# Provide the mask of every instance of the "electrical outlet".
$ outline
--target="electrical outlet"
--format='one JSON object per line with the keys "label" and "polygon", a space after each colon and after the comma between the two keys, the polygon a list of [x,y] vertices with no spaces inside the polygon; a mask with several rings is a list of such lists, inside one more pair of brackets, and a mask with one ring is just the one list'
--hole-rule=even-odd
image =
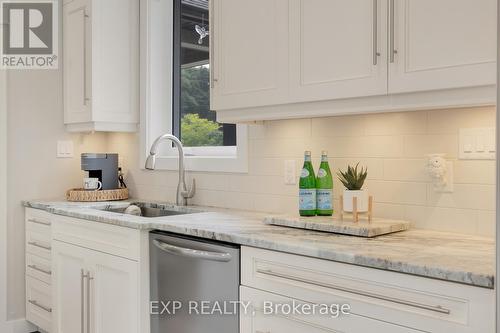
{"label": "electrical outlet", "polygon": [[286,185],[295,185],[297,181],[296,178],[296,161],[294,160],[285,160],[284,169],[284,181]]}
{"label": "electrical outlet", "polygon": [[73,141],[58,141],[57,144],[57,158],[73,158],[74,156],[74,146]]}

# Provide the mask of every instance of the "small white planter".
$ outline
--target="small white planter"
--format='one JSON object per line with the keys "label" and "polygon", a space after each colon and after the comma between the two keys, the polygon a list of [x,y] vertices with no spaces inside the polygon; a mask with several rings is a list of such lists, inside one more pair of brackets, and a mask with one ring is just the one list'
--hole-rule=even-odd
{"label": "small white planter", "polygon": [[360,213],[368,212],[369,206],[369,196],[367,190],[344,190],[343,195],[343,211],[348,212],[353,212],[353,198],[357,198],[357,212]]}

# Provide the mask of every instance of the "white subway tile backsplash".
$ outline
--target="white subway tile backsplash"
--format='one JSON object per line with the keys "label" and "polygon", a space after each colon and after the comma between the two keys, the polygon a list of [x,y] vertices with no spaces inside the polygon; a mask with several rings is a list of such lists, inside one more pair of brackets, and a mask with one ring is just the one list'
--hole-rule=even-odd
{"label": "white subway tile backsplash", "polygon": [[[276,158],[249,158],[249,175],[275,176],[283,176],[284,172],[284,160]],[[299,162],[297,162],[297,166],[299,166]]]}
{"label": "white subway tile backsplash", "polygon": [[270,195],[266,194],[256,194],[254,197],[255,201],[254,202],[255,211],[264,212],[279,214],[283,214],[289,212],[293,210],[297,207],[298,201],[298,197],[296,196]]}
{"label": "white subway tile backsplash", "polygon": [[423,183],[394,181],[382,181],[368,180],[366,186],[366,187],[373,196],[375,202],[415,205],[426,205],[427,189],[427,184]]}
{"label": "white subway tile backsplash", "polygon": [[495,205],[496,189],[495,185],[465,184],[455,184],[453,193],[444,193],[436,192],[430,183],[428,186],[428,200],[427,205],[434,207],[463,208],[482,210],[488,210],[492,211],[495,210]]}
{"label": "white subway tile backsplash", "polygon": [[227,208],[245,210],[255,210],[254,194],[250,193],[232,192],[227,192],[226,195],[225,206],[224,204],[223,208]]}
{"label": "white subway tile backsplash", "polygon": [[[338,213],[339,199],[343,189],[335,174],[339,168],[343,169],[358,162],[369,170],[366,187],[374,197],[375,216],[409,219],[414,227],[492,236],[495,229],[495,161],[458,160],[458,132],[460,128],[485,127],[495,126],[495,107],[482,107],[446,110],[434,110],[411,112],[275,121],[249,126],[249,174],[189,173],[189,177],[197,178],[198,190],[196,196],[190,201],[194,204],[252,210],[274,213],[297,213],[297,185],[284,185],[284,160],[294,159],[297,164],[297,176],[301,169],[304,150],[312,150],[315,172],[318,167],[321,150],[328,150],[334,181],[334,207]],[[138,159],[138,134],[109,134],[109,150],[118,151],[126,162],[126,178],[133,196],[146,199],[174,201],[177,181],[177,172],[149,172],[140,170]],[[454,163],[454,193],[436,193],[425,168],[427,154],[445,152],[446,158]]]}
{"label": "white subway tile backsplash", "polygon": [[384,171],[384,160],[379,158],[330,158],[330,164],[334,177],[339,170],[346,170],[349,165],[355,166],[358,162],[360,168],[364,167],[368,169],[368,174],[367,179],[372,179],[379,180],[383,179]]}
{"label": "white subway tile backsplash", "polygon": [[420,134],[426,134],[427,126],[427,112],[408,112],[406,113],[385,113],[365,116],[365,133],[367,136],[388,135],[397,135]]}
{"label": "white subway tile backsplash", "polygon": [[290,138],[311,137],[311,119],[294,119],[286,121],[269,121],[264,124],[265,132],[264,138],[269,139],[277,138],[279,139],[286,138]]}
{"label": "white subway tile backsplash", "polygon": [[478,211],[477,214],[477,234],[483,236],[490,237],[494,237],[496,230],[496,216],[495,211]]}
{"label": "white subway tile backsplash", "polygon": [[302,157],[305,150],[311,150],[311,144],[310,137],[294,137],[296,138],[281,139],[260,139],[250,140],[249,145],[249,158],[258,158],[295,157]]}
{"label": "white subway tile backsplash", "polygon": [[477,108],[467,108],[443,110],[434,110],[428,111],[428,134],[458,134],[458,130],[461,128],[490,127],[495,125],[495,107],[479,107]]}
{"label": "white subway tile backsplash", "polygon": [[486,160],[458,160],[454,162],[454,180],[456,183],[479,184],[487,184],[494,185],[496,182],[496,165],[495,161]]}
{"label": "white subway tile backsplash", "polygon": [[392,219],[402,219],[405,215],[405,207],[407,206],[401,205],[384,203],[380,202],[376,202],[373,207],[375,216],[380,217]]}
{"label": "white subway tile backsplash", "polygon": [[213,207],[226,207],[226,202],[227,192],[221,191],[201,189],[197,189],[196,194],[191,200],[190,198],[192,204]]}
{"label": "white subway tile backsplash", "polygon": [[208,173],[192,173],[192,178],[195,178],[196,182],[196,188],[205,190],[226,191],[230,190],[229,181],[227,175]]}
{"label": "white subway tile backsplash", "polygon": [[365,120],[363,116],[352,116],[348,117],[342,117],[320,118],[312,118],[312,135],[314,138],[337,137],[357,137],[365,135],[365,127],[364,129]]}
{"label": "white subway tile backsplash", "polygon": [[404,137],[404,157],[415,158],[421,158],[433,153],[442,153],[446,154],[446,158],[457,158],[458,154],[458,135],[410,135]]}
{"label": "white subway tile backsplash", "polygon": [[410,205],[406,207],[406,219],[412,222],[415,227],[445,231],[449,231],[475,234],[477,227],[477,214],[475,210],[443,208],[441,207],[419,206]]}
{"label": "white subway tile backsplash", "polygon": [[403,181],[426,182],[430,181],[426,168],[427,160],[423,159],[384,159],[383,162],[383,179],[390,181]]}

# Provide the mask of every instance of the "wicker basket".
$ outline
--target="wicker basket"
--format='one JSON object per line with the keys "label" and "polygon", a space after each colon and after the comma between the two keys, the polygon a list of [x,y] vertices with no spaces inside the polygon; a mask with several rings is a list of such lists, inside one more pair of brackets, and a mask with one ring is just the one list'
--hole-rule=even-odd
{"label": "wicker basket", "polygon": [[125,200],[129,198],[129,193],[127,188],[122,189],[110,190],[91,191],[82,189],[72,189],[67,191],[66,196],[66,200],[73,202],[93,202],[112,201]]}

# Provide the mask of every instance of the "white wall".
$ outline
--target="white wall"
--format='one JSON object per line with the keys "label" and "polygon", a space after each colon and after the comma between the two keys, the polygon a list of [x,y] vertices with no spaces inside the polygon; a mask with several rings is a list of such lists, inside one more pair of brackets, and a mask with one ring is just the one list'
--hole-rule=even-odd
{"label": "white wall", "polygon": [[0,331],[5,331],[5,326],[7,310],[7,299],[6,295],[7,287],[7,272],[6,268],[7,262],[7,203],[7,148],[7,119],[6,104],[5,81],[5,71],[0,71]]}
{"label": "white wall", "polygon": [[[105,134],[83,135],[71,135],[66,132],[63,123],[62,94],[62,78],[60,70],[40,70],[36,71],[10,71],[7,85],[8,99],[8,196],[8,314],[9,319],[23,318],[24,314],[24,279],[19,277],[24,276],[24,211],[21,205],[22,200],[37,198],[63,198],[66,190],[72,187],[81,186],[80,154],[85,151],[94,152],[106,151],[106,138]],[[57,140],[73,140],[75,147],[75,157],[71,159],[56,159],[56,146]]]}
{"label": "white wall", "polygon": [[[328,150],[332,168],[336,170],[359,161],[369,169],[367,187],[374,196],[376,216],[407,219],[413,222],[414,227],[490,236],[494,237],[495,199],[495,161],[472,161],[458,160],[458,128],[495,127],[495,107],[420,111],[414,112],[275,121],[249,127],[249,174],[196,173],[189,175],[197,178],[197,193],[192,202],[203,205],[254,210],[265,212],[293,214],[297,212],[297,185],[284,185],[284,161],[290,159],[297,160],[297,174],[302,164],[303,150],[312,150],[316,169],[321,150]],[[137,134],[115,134],[110,136],[110,149],[120,153],[127,170],[127,179],[133,195],[139,198],[174,201],[178,174],[172,172],[158,171],[154,172],[144,171],[138,163],[139,148]],[[425,171],[426,153],[445,153],[455,166],[455,190],[452,194],[435,193],[430,179]],[[335,180],[335,197],[339,198],[342,188],[340,182]],[[338,199],[334,206],[338,212]]]}

